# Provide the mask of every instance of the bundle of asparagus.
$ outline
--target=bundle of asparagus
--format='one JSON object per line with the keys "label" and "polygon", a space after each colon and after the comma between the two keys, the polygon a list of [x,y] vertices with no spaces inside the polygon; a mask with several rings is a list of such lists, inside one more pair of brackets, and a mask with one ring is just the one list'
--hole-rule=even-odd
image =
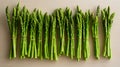
{"label": "bundle of asparagus", "polygon": [[58,33],[59,38],[58,51],[58,55],[60,55],[64,54],[64,50],[65,42],[65,28],[64,15],[64,11],[60,8],[59,10],[58,8],[55,12],[56,16],[55,14],[56,18],[56,25],[59,31],[58,30],[59,34]]}
{"label": "bundle of asparagus", "polygon": [[21,55],[20,53],[21,57],[21,58],[25,58],[25,54],[26,56],[28,52],[27,53],[28,45],[27,41],[28,43],[27,39],[28,35],[27,37],[28,31],[28,27],[30,19],[30,15],[29,11],[24,7],[26,6],[24,6],[21,12],[21,16],[19,16],[20,20],[20,25],[21,23],[20,27],[21,25],[21,39],[20,43],[21,41],[20,47],[21,45],[20,49],[21,47]]}
{"label": "bundle of asparagus", "polygon": [[[90,33],[89,29],[93,30],[92,31],[92,33],[95,57],[98,59],[100,58],[100,49],[99,38],[98,34],[99,30],[98,29],[99,25],[100,9],[98,5],[96,13],[91,13],[89,9],[85,14],[77,5],[77,9],[75,15],[72,15],[72,11],[68,7],[64,10],[61,8],[57,9],[50,15],[48,15],[47,11],[44,15],[42,12],[42,11],[35,9],[31,14],[29,11],[25,6],[21,9],[19,3],[17,5],[13,10],[12,18],[11,18],[8,7],[6,9],[6,13],[7,21],[8,23],[11,36],[11,42],[10,55],[10,59],[15,58],[16,58],[17,49],[18,43],[17,45],[18,31],[20,29],[20,59],[28,57],[29,58],[35,58],[51,60],[58,60],[58,56],[64,55],[69,57],[72,59],[76,58],[79,61],[82,57],[86,60],[88,59],[90,55],[89,38]],[[104,49],[104,56],[108,58],[111,58],[110,38],[110,32],[113,21],[113,20],[115,13],[110,14],[110,7],[106,8],[101,11],[102,20],[104,31],[105,40]],[[92,26],[90,28],[90,24],[91,22]]]}
{"label": "bundle of asparagus", "polygon": [[101,11],[102,16],[101,14],[102,21],[104,32],[104,38],[105,36],[104,42],[105,40],[104,45],[104,49],[103,56],[109,58],[110,60],[111,56],[111,52],[110,41],[110,33],[113,21],[113,19],[115,15],[115,13],[112,13],[111,15],[110,11],[110,7],[108,6],[107,10],[106,8]]}
{"label": "bundle of asparagus", "polygon": [[67,47],[65,48],[66,50],[66,56],[70,56],[71,59],[73,59],[73,58],[75,54],[74,55],[74,50],[75,46],[73,45],[75,45],[74,40],[74,21],[72,17],[72,11],[67,7],[65,11],[65,21],[66,29],[67,33],[66,31],[67,35]]}
{"label": "bundle of asparagus", "polygon": [[17,37],[18,32],[18,28],[17,24],[18,26],[20,12],[19,4],[19,2],[15,8],[13,8],[12,19],[11,21],[11,19],[9,11],[9,10],[8,6],[6,9],[6,13],[7,21],[8,23],[11,36],[11,42],[10,55],[10,59],[15,58],[16,58],[16,51]]}

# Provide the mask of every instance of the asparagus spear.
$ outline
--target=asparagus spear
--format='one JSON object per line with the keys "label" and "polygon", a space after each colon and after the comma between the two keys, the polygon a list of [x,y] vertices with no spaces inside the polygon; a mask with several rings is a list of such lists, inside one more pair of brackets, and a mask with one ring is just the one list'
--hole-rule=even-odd
{"label": "asparagus spear", "polygon": [[66,51],[65,49],[66,55],[66,56],[70,56],[68,55],[72,56],[71,55],[70,51],[71,53],[71,47],[70,49],[71,43],[71,34],[70,36],[71,32],[71,31],[70,27],[71,29],[70,23],[71,21],[72,11],[67,7],[65,11],[65,26],[66,24],[65,28],[66,26],[67,39],[67,46],[65,47]]}
{"label": "asparagus spear", "polygon": [[45,59],[49,59],[49,55],[48,52],[49,54],[48,49],[48,41],[49,29],[49,15],[46,13],[45,12],[44,19],[44,25],[45,29],[44,40],[44,57]]}
{"label": "asparagus spear", "polygon": [[13,45],[12,44],[13,47],[12,51],[13,55],[13,58],[16,58],[16,46],[17,34],[17,23],[14,21],[16,21],[15,16],[16,18],[16,8],[13,8],[13,13],[12,24],[11,28],[12,26],[12,32],[13,30],[12,35],[12,39],[13,43],[12,41]]}
{"label": "asparagus spear", "polygon": [[[17,33],[15,32],[13,32],[12,27],[13,27],[12,22],[10,18],[10,15],[8,5],[6,8],[6,12],[7,20],[9,28],[11,35],[11,42],[10,55],[9,59],[10,57],[10,59],[15,58],[16,58],[16,48],[15,45],[17,44],[13,45],[13,33]],[[13,49],[15,46],[15,50]],[[15,35],[14,34],[14,36],[15,36]]]}
{"label": "asparagus spear", "polygon": [[21,49],[20,47],[21,51],[21,56],[19,57],[24,58],[25,58],[25,55],[27,55],[27,48],[28,44],[27,41],[28,43],[27,38],[27,33],[28,35],[27,31],[28,33],[28,28],[30,17],[30,13],[29,12],[25,7],[25,5],[22,10],[20,18],[21,30],[21,45],[20,43]]}
{"label": "asparagus spear", "polygon": [[37,58],[37,53],[36,40],[36,32],[37,20],[36,11],[35,9],[31,15],[30,28],[30,41],[28,51],[28,57],[35,58]]}
{"label": "asparagus spear", "polygon": [[67,43],[65,49],[66,56],[69,56],[70,52],[69,53],[70,49],[70,34],[69,27],[70,29],[69,20],[67,17],[69,17],[67,15],[69,10],[68,6],[65,11],[65,29],[66,33],[67,37],[66,35],[67,39]]}
{"label": "asparagus spear", "polygon": [[51,31],[51,41],[52,39],[51,44],[51,51],[50,54],[51,52],[50,58],[51,60],[56,59],[54,60],[58,60],[57,52],[56,39],[56,18],[52,16],[51,17],[51,26],[52,24]]}
{"label": "asparagus spear", "polygon": [[64,47],[65,41],[65,37],[64,33],[65,35],[65,30],[64,17],[64,12],[61,8],[57,10],[56,11],[56,24],[59,30],[59,35],[60,39],[58,47],[58,55],[62,55],[64,52]]}
{"label": "asparagus spear", "polygon": [[[53,45],[56,44],[56,40],[53,40],[53,38],[56,39],[55,36],[56,35],[52,35],[56,33],[56,31],[52,28],[57,26],[54,24],[53,26],[54,21],[53,20],[53,16],[50,16],[50,24],[52,27],[50,29],[51,33],[50,31],[50,39],[48,40],[52,41],[50,43],[50,60],[53,60],[54,58],[53,54],[54,56],[54,50]],[[55,19],[56,19],[56,18],[55,17]],[[53,32],[53,30],[54,30],[54,31]]]}
{"label": "asparagus spear", "polygon": [[67,39],[67,45],[66,49],[67,47],[66,52],[66,56],[70,55],[70,57],[72,60],[75,54],[74,53],[74,48],[75,48],[74,44],[75,46],[74,41],[74,21],[72,17],[72,11],[68,8],[66,8],[65,13],[65,18],[66,22],[65,20],[66,27]]}
{"label": "asparagus spear", "polygon": [[81,58],[81,51],[82,47],[81,49],[82,45],[82,19],[83,21],[82,17],[82,13],[78,6],[77,7],[77,12],[75,16],[77,27],[77,43],[76,50],[77,48],[76,55],[78,62]]}
{"label": "asparagus spear", "polygon": [[37,17],[38,21],[37,26],[37,39],[38,51],[38,56],[42,61],[43,57],[43,51],[42,46],[43,48],[42,42],[42,38],[43,26],[43,17],[42,12],[38,10],[37,13]]}
{"label": "asparagus spear", "polygon": [[[58,34],[58,39],[59,37],[58,41],[57,52],[59,57],[61,55],[61,51],[62,39],[62,31],[61,33],[62,29],[60,19],[59,13],[59,9],[56,9],[53,13],[53,15],[56,19],[56,28],[58,29],[56,33]],[[62,20],[61,19],[61,21],[62,21]]]}
{"label": "asparagus spear", "polygon": [[98,5],[96,15],[95,17],[93,13],[92,16],[92,34],[94,46],[94,54],[97,59],[101,58],[100,57],[100,48],[99,44],[98,31],[98,23],[99,25],[98,21],[98,17],[100,10],[99,6]]}
{"label": "asparagus spear", "polygon": [[16,51],[17,37],[17,33],[18,25],[17,27],[19,20],[18,18],[19,14],[19,10],[20,12],[19,7],[19,2],[15,8],[13,8],[12,21],[10,18],[9,8],[7,6],[6,8],[6,12],[7,20],[9,27],[9,28],[11,35],[11,42],[10,55],[10,59],[15,58],[16,58]]}
{"label": "asparagus spear", "polygon": [[67,43],[65,49],[64,47],[65,51],[65,55],[68,56],[69,56],[70,52],[70,33],[69,28],[70,30],[70,25],[68,20],[66,16],[65,17],[65,30],[67,34]]}
{"label": "asparagus spear", "polygon": [[83,34],[82,32],[83,36],[83,58],[86,60],[89,58],[90,54],[89,41],[89,12],[86,12],[84,16],[83,27],[82,25],[83,29],[82,27],[83,32],[82,30]]}
{"label": "asparagus spear", "polygon": [[70,29],[71,34],[70,35],[70,55],[71,59],[73,59],[75,55],[75,48],[74,35],[74,21],[72,17],[69,19],[71,20]]}
{"label": "asparagus spear", "polygon": [[105,41],[104,39],[105,43],[104,41],[104,51],[103,56],[110,59],[111,57],[111,53],[110,40],[110,33],[113,21],[113,19],[115,15],[115,13],[112,13],[111,15],[110,11],[110,7],[108,6],[107,10],[106,8],[102,10],[101,15],[102,13],[102,21],[104,32]]}

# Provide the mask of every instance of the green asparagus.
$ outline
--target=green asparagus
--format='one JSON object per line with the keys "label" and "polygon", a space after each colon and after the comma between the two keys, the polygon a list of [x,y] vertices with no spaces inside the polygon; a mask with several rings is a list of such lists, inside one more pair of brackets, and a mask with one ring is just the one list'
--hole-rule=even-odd
{"label": "green asparagus", "polygon": [[43,44],[44,48],[44,57],[45,59],[49,59],[49,52],[48,47],[49,49],[48,44],[49,44],[48,41],[49,29],[49,24],[50,20],[49,22],[50,19],[48,14],[46,13],[45,12],[44,19],[44,26],[45,30],[44,34],[45,32],[44,37],[44,46]]}
{"label": "green asparagus", "polygon": [[21,12],[20,21],[21,26],[20,24],[21,28],[21,45],[20,43],[21,49],[21,56],[19,57],[24,58],[25,58],[25,54],[26,56],[27,54],[28,42],[27,44],[28,40],[27,42],[27,36],[28,32],[27,34],[28,30],[28,27],[30,19],[30,14],[28,10],[24,7],[23,8]]}
{"label": "green asparagus", "polygon": [[77,44],[76,49],[77,49],[76,53],[76,57],[78,61],[81,59],[81,55],[82,43],[82,19],[83,21],[82,17],[82,13],[79,7],[77,5],[77,12],[75,16],[76,23],[77,27]]}
{"label": "green asparagus", "polygon": [[36,39],[36,32],[37,20],[36,11],[35,9],[31,15],[30,28],[30,41],[28,51],[28,57],[33,58],[37,58],[37,52]]}
{"label": "green asparagus", "polygon": [[82,34],[83,38],[83,45],[82,43],[83,47],[83,58],[86,60],[89,58],[90,54],[89,41],[89,19],[90,21],[89,16],[89,12],[86,12],[84,16],[83,24],[81,25],[83,25],[82,28],[83,26],[82,31],[83,36]]}
{"label": "green asparagus", "polygon": [[104,42],[105,40],[104,45],[104,51],[103,56],[110,59],[111,57],[111,53],[110,40],[110,33],[113,21],[113,19],[115,15],[115,13],[112,13],[111,15],[110,11],[110,7],[108,6],[107,10],[106,8],[101,11],[102,16],[101,14],[102,20],[102,21],[104,32],[104,38],[105,36]]}
{"label": "green asparagus", "polygon": [[70,17],[70,9],[67,7],[65,10],[65,29],[67,37],[66,35],[67,39],[67,41],[65,49],[66,49],[65,52],[67,57],[68,55],[69,57],[70,51],[70,23],[68,18]]}
{"label": "green asparagus", "polygon": [[43,17],[42,12],[38,10],[37,13],[37,17],[38,21],[37,26],[37,45],[38,49],[37,47],[38,51],[37,49],[38,53],[38,56],[42,61],[43,57],[43,46],[42,37],[43,33],[42,35],[43,29]]}
{"label": "green asparagus", "polygon": [[9,28],[11,35],[11,42],[10,55],[10,59],[15,58],[16,58],[16,49],[17,45],[16,47],[17,43],[17,37],[18,31],[18,27],[19,17],[18,19],[20,10],[19,7],[19,2],[15,8],[13,8],[12,21],[10,18],[9,8],[7,6],[6,11],[7,20],[9,27]]}
{"label": "green asparagus", "polygon": [[64,16],[64,12],[61,8],[57,10],[56,13],[56,24],[59,30],[59,35],[60,39],[58,47],[58,55],[62,55],[64,53],[65,39],[65,29]]}
{"label": "green asparagus", "polygon": [[74,35],[74,21],[72,17],[70,19],[71,23],[70,24],[70,34],[71,32],[70,37],[70,58],[73,59],[75,55],[75,48]]}
{"label": "green asparagus", "polygon": [[[55,10],[52,15],[48,15],[48,13],[47,12],[43,14],[42,11],[35,9],[31,14],[29,11],[25,6],[21,9],[19,3],[18,3],[16,7],[13,8],[13,12],[11,17],[8,6],[6,9],[6,15],[9,28],[11,37],[10,57],[10,59],[15,58],[16,58],[17,51],[17,47],[19,48],[20,48],[20,57],[22,59],[27,57],[30,58],[39,58],[40,60],[44,59],[51,60],[58,60],[58,56],[64,55],[69,57],[74,60],[74,56],[78,61],[83,57],[86,61],[88,59],[90,55],[89,38],[89,29],[91,29],[92,33],[93,42],[94,48],[94,55],[98,60],[100,57],[100,52],[99,37],[98,35],[99,31],[98,27],[99,25],[100,9],[98,5],[96,13],[90,13],[90,11],[83,13],[77,5],[77,10],[74,16],[72,16],[72,11],[68,7],[64,10],[61,8]],[[104,51],[103,56],[110,59],[111,57],[110,37],[110,33],[113,21],[113,19],[115,15],[115,13],[110,13],[110,7],[106,8],[101,11],[101,18],[103,26],[104,38]],[[20,47],[17,46],[19,46],[19,44],[17,44],[18,38],[19,37],[18,34],[20,34],[20,43]],[[90,21],[92,25],[90,26]]]}
{"label": "green asparagus", "polygon": [[58,60],[57,49],[57,48],[56,44],[57,46],[56,41],[56,18],[52,16],[51,17],[51,23],[52,27],[51,32],[51,41],[52,39],[51,44],[51,57],[50,55],[52,61],[54,59],[57,60]]}
{"label": "green asparagus", "polygon": [[98,29],[98,25],[99,25],[98,21],[100,9],[98,5],[96,15],[95,17],[93,13],[91,17],[92,19],[91,23],[92,21],[92,34],[94,47],[94,54],[97,59],[101,58],[100,57],[100,47],[99,42]]}

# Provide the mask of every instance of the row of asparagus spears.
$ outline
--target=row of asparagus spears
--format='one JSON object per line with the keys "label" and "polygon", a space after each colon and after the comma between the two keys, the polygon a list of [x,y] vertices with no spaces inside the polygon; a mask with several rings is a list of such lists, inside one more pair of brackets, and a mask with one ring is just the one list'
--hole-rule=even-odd
{"label": "row of asparagus spears", "polygon": [[[24,6],[21,10],[19,3],[13,9],[12,17],[8,7],[6,9],[6,15],[9,28],[11,36],[11,42],[10,55],[10,59],[16,58],[17,53],[17,49],[19,48],[20,49],[19,54],[20,52],[20,57],[21,59],[28,58],[35,58],[52,60],[58,60],[58,57],[62,55],[64,55],[69,57],[72,59],[76,58],[79,61],[83,56],[83,59],[87,60],[90,56],[90,46],[89,42],[90,28],[92,31],[92,36],[94,48],[94,55],[98,60],[100,57],[100,51],[99,34],[98,26],[99,28],[99,19],[101,18],[103,26],[104,39],[103,40],[105,41],[104,44],[103,56],[109,58],[110,60],[111,56],[110,39],[110,32],[113,21],[114,15],[116,14],[112,13],[111,15],[110,11],[110,7],[100,10],[99,5],[97,8],[96,12],[90,12],[90,10],[83,12],[82,11],[77,5],[77,8],[74,15],[73,15],[71,10],[67,7],[64,11],[62,8],[56,9],[50,16],[47,12],[43,14],[42,11],[35,9],[30,13],[28,9]],[[20,33],[20,43],[18,43],[18,36]],[[17,48],[17,46],[21,46],[20,47]]]}

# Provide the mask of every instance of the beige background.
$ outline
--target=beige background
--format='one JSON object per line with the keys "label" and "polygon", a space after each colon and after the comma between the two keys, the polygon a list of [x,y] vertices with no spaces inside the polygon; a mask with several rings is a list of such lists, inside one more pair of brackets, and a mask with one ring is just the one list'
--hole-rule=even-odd
{"label": "beige background", "polygon": [[[18,58],[13,60],[9,60],[8,57],[9,51],[10,37],[9,30],[7,24],[5,13],[5,9],[7,5],[11,8],[12,8],[16,5],[18,1],[16,0],[0,0],[0,67],[115,67],[113,66],[118,67],[120,66],[120,0],[21,0],[20,3],[21,6],[25,5],[25,6],[31,10],[35,9],[33,8],[38,8],[45,12],[51,13],[54,9],[61,7],[62,8],[66,8],[64,7],[69,6],[73,11],[78,4],[84,12],[87,9],[91,9],[92,11],[99,5],[103,8],[108,6],[109,4],[111,8],[111,11],[116,13],[116,15],[114,19],[114,21],[111,32],[111,39],[112,55],[112,59],[110,60],[104,59],[102,56],[100,60],[98,60],[94,59],[92,46],[91,47],[91,54],[90,58],[86,61],[80,60],[82,61],[78,62],[75,60],[70,60],[69,58],[63,57],[63,56],[59,58],[59,60],[55,62],[56,61],[45,61],[47,60],[40,61],[38,58],[37,60],[33,59],[26,59],[22,60]],[[102,38],[102,32],[98,32],[100,33],[100,38]],[[102,39],[100,39],[100,43],[102,46]],[[90,38],[90,45],[92,45],[92,43]],[[101,31],[101,28],[100,29]]]}

